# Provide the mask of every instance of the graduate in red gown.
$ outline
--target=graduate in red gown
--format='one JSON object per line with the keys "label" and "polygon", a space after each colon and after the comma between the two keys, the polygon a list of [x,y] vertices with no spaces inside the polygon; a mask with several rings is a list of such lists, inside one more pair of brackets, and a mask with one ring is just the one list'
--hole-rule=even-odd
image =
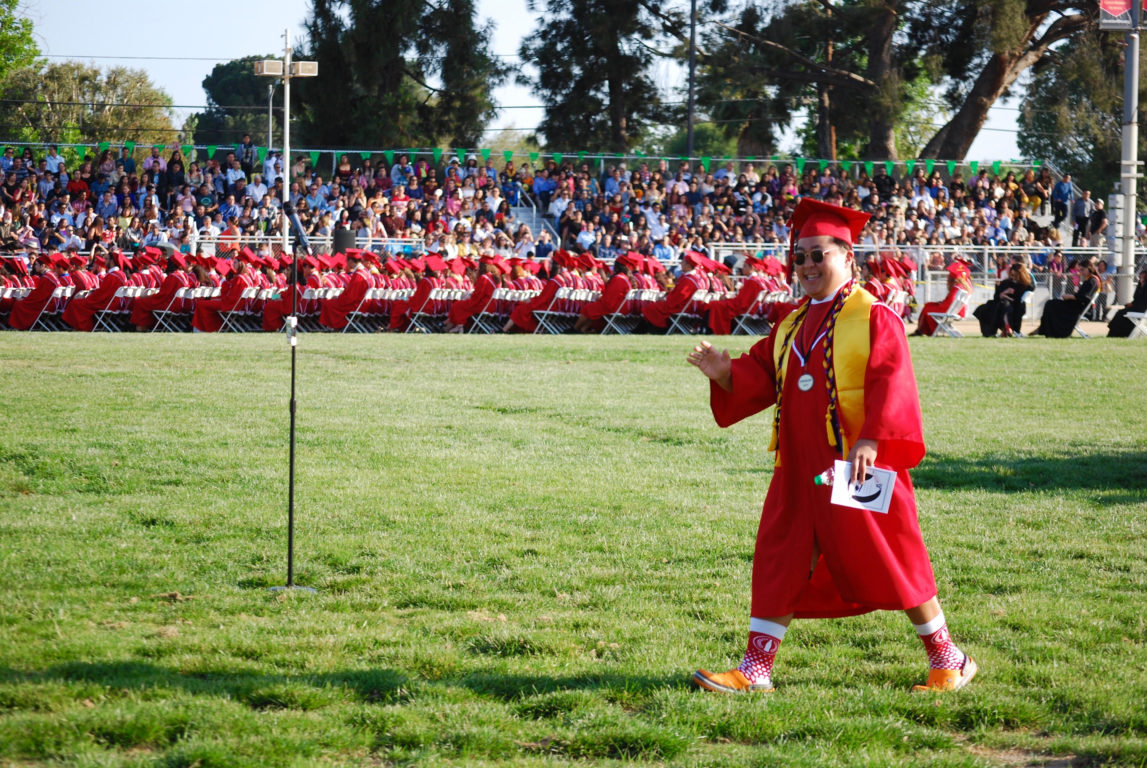
{"label": "graduate in red gown", "polygon": [[345,279],[345,286],[342,293],[323,302],[319,323],[325,328],[332,330],[343,330],[348,322],[347,316],[359,307],[367,293],[374,285],[368,266],[369,261],[374,258],[373,252],[356,249],[348,249],[345,253],[345,261],[349,279]]}
{"label": "graduate in red gown", "polygon": [[182,311],[182,306],[173,306],[176,294],[180,289],[196,287],[196,281],[190,271],[190,266],[185,255],[175,251],[167,261],[167,273],[157,293],[137,298],[132,306],[131,323],[140,331],[146,331],[152,328],[156,322],[154,311]]}
{"label": "graduate in red gown", "polygon": [[547,310],[553,305],[556,294],[560,289],[573,286],[573,279],[569,270],[571,255],[564,251],[555,251],[550,258],[550,277],[542,283],[541,291],[537,296],[515,307],[502,330],[507,333],[513,332],[534,333],[539,325],[533,313]]}
{"label": "graduate in red gown", "polygon": [[762,292],[768,292],[763,272],[764,263],[751,256],[745,258],[740,268],[741,273],[745,276],[738,291],[733,297],[710,302],[708,306],[708,325],[714,335],[730,335],[734,318],[746,313],[753,305]]}
{"label": "graduate in red gown", "polygon": [[[264,305],[261,326],[264,331],[274,333],[282,329],[285,318],[290,316],[292,309],[292,302],[296,302],[296,306],[299,316],[304,316],[311,303],[304,300],[305,287],[314,287],[315,270],[319,262],[312,256],[307,256],[299,262],[288,267],[280,292],[279,298],[267,300]],[[298,269],[299,279],[293,280],[296,269]],[[292,281],[296,296],[292,297]]]}
{"label": "graduate in red gown", "polygon": [[573,330],[580,333],[600,333],[605,327],[605,316],[623,311],[628,292],[632,289],[631,273],[639,266],[629,254],[621,254],[615,260],[613,274],[602,290],[599,299],[583,304]]}
{"label": "graduate in red gown", "polygon": [[196,302],[192,323],[195,332],[219,332],[223,324],[223,314],[235,310],[244,300],[241,296],[245,290],[255,286],[255,281],[252,272],[251,259],[248,248],[240,251],[231,251],[232,255],[229,267],[231,278],[223,284],[219,298],[201,299]]}
{"label": "graduate in red gown", "polygon": [[[955,300],[959,290],[972,291],[972,284],[970,271],[967,265],[963,261],[955,260],[947,268],[948,275],[947,282],[947,294],[941,302],[928,302],[924,304],[919,316],[917,329],[913,332],[913,336],[931,336],[935,331],[937,326],[935,321],[931,318],[929,313],[940,313],[947,312]],[[967,304],[960,309],[959,316],[965,317]]]}
{"label": "graduate in red gown", "polygon": [[641,309],[645,323],[643,330],[656,332],[659,328],[662,332],[668,328],[670,317],[683,311],[689,306],[694,294],[699,290],[708,290],[709,285],[707,276],[700,266],[709,259],[695,252],[688,252],[682,259],[682,274],[671,291],[660,301],[647,304]]}
{"label": "graduate in red gown", "polygon": [[70,301],[62,316],[63,321],[74,330],[86,332],[94,331],[96,313],[106,310],[116,310],[115,294],[119,289],[129,285],[130,273],[126,270],[130,262],[124,255],[118,252],[114,255],[113,266],[102,278],[97,287],[86,296]]}
{"label": "graduate in red gown", "polygon": [[445,307],[438,307],[436,302],[429,301],[432,291],[445,287],[445,281],[441,275],[447,268],[446,263],[436,254],[429,254],[423,259],[424,275],[419,279],[409,300],[398,300],[393,303],[390,309],[389,331],[404,331],[409,324],[411,313],[437,313]]}
{"label": "graduate in red gown", "polygon": [[67,259],[59,253],[53,254],[40,254],[33,263],[32,271],[35,282],[33,289],[27,296],[13,302],[7,325],[16,330],[30,330],[45,309],[51,309],[48,305],[53,301],[52,295],[55,290],[65,284],[64,279],[68,266]]}
{"label": "graduate in red gown", "polygon": [[468,298],[454,302],[450,309],[444,331],[452,333],[462,333],[467,323],[473,316],[483,311],[491,302],[495,290],[501,286],[502,276],[509,273],[509,268],[503,259],[493,256],[483,256],[480,260],[480,274]]}
{"label": "graduate in red gown", "polygon": [[[775,405],[770,449],[776,452],[775,469],[762,512],[753,563],[751,621],[743,663],[726,673],[696,672],[694,682],[706,690],[726,692],[772,691],[772,664],[791,619],[851,616],[875,610],[905,610],[922,640],[931,664],[925,690],[956,690],[976,675],[976,664],[952,643],[939,602],[930,562],[920,532],[909,470],[925,455],[920,404],[901,319],[852,281],[852,245],[869,215],[806,198],[800,202],[791,220],[794,270],[807,296],[765,339],[735,361],[704,341],[688,357],[710,380],[710,405],[718,426],[726,427]],[[862,482],[874,466],[897,473],[887,514],[830,504],[831,489],[813,480],[840,458],[852,462],[851,477],[835,478],[834,482]]]}

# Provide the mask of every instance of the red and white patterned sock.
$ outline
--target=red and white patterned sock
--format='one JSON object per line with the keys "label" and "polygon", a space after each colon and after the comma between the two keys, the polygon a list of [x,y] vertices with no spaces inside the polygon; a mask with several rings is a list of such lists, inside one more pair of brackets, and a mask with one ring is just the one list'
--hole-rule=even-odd
{"label": "red and white patterned sock", "polygon": [[951,640],[942,611],[935,618],[924,624],[914,626],[924,645],[929,658],[930,668],[935,669],[959,670],[963,668],[966,656]]}
{"label": "red and white patterned sock", "polygon": [[763,684],[771,682],[771,672],[776,654],[787,630],[785,626],[763,619],[751,618],[748,644],[744,657],[738,668],[751,684]]}

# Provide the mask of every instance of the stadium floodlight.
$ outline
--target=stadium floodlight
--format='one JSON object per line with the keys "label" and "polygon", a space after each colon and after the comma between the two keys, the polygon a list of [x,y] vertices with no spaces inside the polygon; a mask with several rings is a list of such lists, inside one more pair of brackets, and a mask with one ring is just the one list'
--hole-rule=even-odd
{"label": "stadium floodlight", "polygon": [[[283,34],[285,44],[283,60],[271,59],[256,61],[254,65],[255,75],[281,78],[284,84],[283,99],[283,142],[282,165],[283,182],[281,215],[282,225],[282,256],[292,255],[291,310],[286,329],[291,351],[291,387],[289,407],[290,428],[288,496],[288,529],[287,580],[285,586],[271,588],[278,590],[304,590],[314,592],[313,588],[294,585],[294,493],[296,426],[296,373],[298,276],[300,267],[290,244],[290,180],[289,176],[290,138],[290,80],[294,77],[313,77],[318,75],[318,63],[313,61],[293,61],[288,29]],[[301,229],[299,233],[303,246],[310,252]]]}

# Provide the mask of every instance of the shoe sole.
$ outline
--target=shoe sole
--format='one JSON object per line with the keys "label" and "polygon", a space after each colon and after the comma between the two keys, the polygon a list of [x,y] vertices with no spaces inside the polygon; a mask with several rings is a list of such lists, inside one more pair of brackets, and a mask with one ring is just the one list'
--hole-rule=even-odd
{"label": "shoe sole", "polygon": [[951,688],[938,689],[925,686],[914,686],[912,690],[916,692],[951,692],[960,690],[968,684],[976,675],[978,671],[978,666],[972,657],[968,656],[965,668],[965,672],[955,683]]}
{"label": "shoe sole", "polygon": [[699,687],[713,692],[738,694],[749,693],[763,693],[772,692],[776,689],[770,685],[756,685],[752,684],[746,689],[742,689],[725,686],[715,682],[696,671],[692,677],[693,683]]}

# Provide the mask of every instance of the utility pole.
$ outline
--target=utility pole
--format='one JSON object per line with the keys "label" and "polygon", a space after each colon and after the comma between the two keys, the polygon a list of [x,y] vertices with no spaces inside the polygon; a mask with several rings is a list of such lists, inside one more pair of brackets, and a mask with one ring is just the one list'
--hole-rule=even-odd
{"label": "utility pole", "polygon": [[696,4],[697,0],[691,0],[690,29],[689,58],[687,121],[687,155],[692,158],[694,151],[694,117],[695,106],[694,102],[696,57],[696,25],[697,17]]}

